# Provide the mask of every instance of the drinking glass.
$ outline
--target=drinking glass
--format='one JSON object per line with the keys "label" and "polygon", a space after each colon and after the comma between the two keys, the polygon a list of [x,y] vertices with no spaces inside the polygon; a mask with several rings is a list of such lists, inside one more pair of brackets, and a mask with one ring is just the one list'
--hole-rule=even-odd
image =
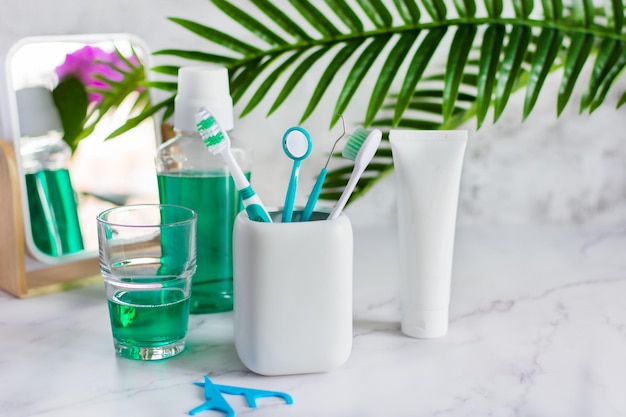
{"label": "drinking glass", "polygon": [[97,215],[100,268],[105,284],[115,351],[122,357],[143,360],[158,360],[177,355],[184,350],[188,323],[191,280],[196,268],[196,213],[191,209],[173,205],[147,204],[117,207],[103,212]]}

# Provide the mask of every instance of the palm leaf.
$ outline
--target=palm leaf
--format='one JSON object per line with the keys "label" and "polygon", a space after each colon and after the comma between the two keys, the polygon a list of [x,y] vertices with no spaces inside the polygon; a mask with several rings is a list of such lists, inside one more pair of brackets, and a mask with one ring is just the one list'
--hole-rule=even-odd
{"label": "palm leaf", "polygon": [[283,12],[282,10],[275,6],[273,1],[269,0],[251,0],[252,3],[268,17],[271,21],[275,23],[285,31],[300,40],[310,40],[311,36],[304,31],[300,25],[296,23]]}
{"label": "palm leaf", "polygon": [[399,122],[408,106],[411,98],[419,81],[423,74],[429,62],[446,32],[446,28],[440,28],[437,30],[430,30],[417,49],[407,70],[407,73],[400,91],[396,106],[392,125],[396,126]]}
{"label": "palm leaf", "polygon": [[279,94],[268,112],[268,116],[274,112],[286,99],[293,90],[297,84],[304,76],[307,70],[324,55],[328,51],[330,47],[322,47],[303,60],[292,74]]}
{"label": "palm leaf", "polygon": [[226,14],[231,18],[266,42],[271,45],[283,45],[288,42],[273,32],[273,31],[245,12],[233,5],[229,1],[223,0],[213,0],[213,3]]}
{"label": "palm leaf", "polygon": [[382,106],[384,99],[388,92],[392,82],[400,66],[409,50],[412,46],[418,34],[417,32],[406,32],[399,38],[397,43],[393,47],[384,64],[381,73],[373,90],[366,114],[364,123],[367,127],[371,123]]}
{"label": "palm leaf", "polygon": [[[325,95],[334,100],[336,106],[325,109],[331,127],[352,103],[364,94],[369,94],[369,102],[362,119],[365,124],[380,127],[451,128],[476,116],[477,126],[482,124],[490,107],[494,105],[494,121],[498,120],[514,91],[526,90],[522,119],[528,116],[539,99],[542,88],[549,74],[556,69],[564,69],[555,114],[559,115],[570,100],[575,86],[586,89],[580,103],[581,110],[592,111],[604,103],[613,85],[623,74],[625,36],[623,32],[624,10],[622,0],[605,0],[604,8],[594,8],[593,0],[573,0],[571,7],[560,0],[512,0],[505,6],[502,0],[452,0],[450,11],[444,0],[328,0],[321,2],[290,0],[289,9],[276,7],[270,0],[252,0],[239,6],[225,0],[211,0],[224,15],[209,17],[213,23],[228,18],[248,35],[245,42],[232,27],[228,32],[180,17],[171,17],[171,21],[196,35],[204,42],[193,50],[165,49],[158,54],[192,62],[219,62],[230,70],[232,99],[243,106],[242,116],[265,104],[269,105],[269,115],[288,103],[290,94],[304,78],[312,77],[317,86],[303,106],[301,122],[311,116]],[[385,174],[391,163],[390,158],[383,155],[375,168],[368,169],[363,188],[367,189]],[[581,68],[594,59],[591,78],[583,81]],[[175,66],[156,67],[163,76],[173,75]],[[373,78],[374,91],[364,91],[365,77]],[[445,68],[434,57],[447,56]],[[309,68],[326,67],[314,76]],[[398,92],[393,91],[394,80],[400,83]],[[331,81],[340,87],[329,91]],[[423,91],[437,91],[428,97]],[[445,42],[448,31],[453,39]],[[622,94],[618,107],[625,102]],[[173,110],[166,103],[168,114]],[[270,91],[277,93],[270,99]]]}
{"label": "palm leaf", "polygon": [[576,81],[590,52],[593,45],[594,38],[591,34],[577,33],[572,37],[564,68],[563,78],[561,84],[558,95],[557,108],[557,114],[560,115],[569,99],[573,90]]}
{"label": "palm leaf", "polygon": [[313,93],[310,101],[303,114],[301,121],[302,122],[308,118],[317,106],[325,92],[330,85],[337,72],[357,49],[361,44],[358,42],[352,42],[345,45],[336,55],[323,73],[317,86]]}
{"label": "palm leaf", "polygon": [[419,22],[421,14],[420,10],[416,3],[412,0],[394,0],[394,3],[398,11],[404,22],[408,24],[415,23]]}
{"label": "palm leaf", "polygon": [[515,25],[512,29],[509,37],[508,42],[500,68],[500,72],[496,88],[494,108],[494,122],[496,122],[504,110],[513,89],[522,69],[521,65],[527,52],[527,48],[530,41],[531,31],[527,26]]}
{"label": "palm leaf", "polygon": [[581,100],[581,111],[589,107],[596,93],[602,84],[624,49],[624,43],[613,38],[605,38],[602,42],[593,68],[591,77],[588,88]]}
{"label": "palm leaf", "polygon": [[551,28],[544,28],[541,33],[537,43],[537,48],[534,52],[534,55],[528,79],[523,114],[524,119],[529,115],[537,100],[541,88],[554,62],[564,35],[560,32]]}
{"label": "palm leaf", "polygon": [[485,35],[485,40],[481,48],[481,59],[478,79],[477,110],[477,126],[480,128],[490,106],[492,94],[496,79],[496,72],[504,39],[505,29],[503,25],[492,25],[487,28]]}
{"label": "palm leaf", "polygon": [[464,74],[465,64],[469,54],[476,31],[476,25],[460,25],[456,32],[450,49],[450,53],[448,58],[444,92],[443,115],[445,120],[449,119],[452,115],[453,108],[457,97],[461,80]]}
{"label": "palm leaf", "polygon": [[375,37],[363,51],[353,66],[349,74],[339,95],[335,109],[333,113],[334,115],[331,120],[331,126],[339,119],[339,115],[343,114],[354,94],[375,60],[389,41],[390,35]]}

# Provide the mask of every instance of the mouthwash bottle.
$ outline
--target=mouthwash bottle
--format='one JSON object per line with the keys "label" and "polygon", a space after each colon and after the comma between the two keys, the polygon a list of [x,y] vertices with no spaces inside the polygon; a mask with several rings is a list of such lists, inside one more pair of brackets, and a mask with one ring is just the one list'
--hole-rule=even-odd
{"label": "mouthwash bottle", "polygon": [[[242,207],[239,193],[230,175],[230,171],[220,155],[214,155],[208,150],[196,129],[195,116],[201,106],[208,107],[222,128],[227,131],[233,143],[236,143],[236,137],[232,135],[233,121],[233,109],[227,69],[216,65],[181,67],[178,74],[178,88],[175,100],[174,127],[176,136],[160,146],[155,154],[160,203],[179,205],[193,209],[197,214],[197,269],[192,281],[190,313],[212,313],[233,310],[233,297],[232,233],[235,217]],[[242,149],[233,147],[232,151],[248,178],[250,177],[250,162]]]}
{"label": "mouthwash bottle", "polygon": [[29,87],[17,91],[17,99],[21,137],[19,146],[22,166],[24,170],[29,212],[30,228],[35,246],[45,255],[56,256],[77,252],[84,249],[78,215],[76,197],[71,181],[68,167],[71,156],[70,147],[62,140],[61,125],[58,113],[52,99],[51,91],[43,87]]}

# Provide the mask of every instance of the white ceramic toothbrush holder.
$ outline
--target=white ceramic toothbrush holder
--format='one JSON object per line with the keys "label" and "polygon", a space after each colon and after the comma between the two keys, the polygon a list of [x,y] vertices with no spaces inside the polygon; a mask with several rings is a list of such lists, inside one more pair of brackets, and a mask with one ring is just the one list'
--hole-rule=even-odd
{"label": "white ceramic toothbrush holder", "polygon": [[325,220],[329,213],[314,212],[308,222],[298,222],[301,211],[294,211],[293,222],[280,223],[281,210],[271,212],[274,223],[251,222],[244,210],[236,217],[233,234],[235,344],[240,359],[250,370],[263,375],[283,375],[325,372],[337,368],[349,358],[352,345],[352,289],[353,267],[353,234],[349,218],[344,214],[332,220]]}

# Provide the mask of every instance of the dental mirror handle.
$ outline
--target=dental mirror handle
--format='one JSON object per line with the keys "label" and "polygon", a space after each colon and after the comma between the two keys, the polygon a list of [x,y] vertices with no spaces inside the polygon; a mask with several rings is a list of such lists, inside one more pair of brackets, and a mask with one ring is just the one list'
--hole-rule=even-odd
{"label": "dental mirror handle", "polygon": [[291,176],[286,195],[286,197],[283,209],[282,222],[291,222],[293,213],[293,209],[295,200],[296,190],[298,182],[299,173],[301,162],[300,160],[294,160]]}
{"label": "dental mirror handle", "polygon": [[308,199],[307,203],[303,211],[302,216],[300,221],[308,221],[310,218],[317,202],[328,170],[324,167],[320,172],[320,173]]}

